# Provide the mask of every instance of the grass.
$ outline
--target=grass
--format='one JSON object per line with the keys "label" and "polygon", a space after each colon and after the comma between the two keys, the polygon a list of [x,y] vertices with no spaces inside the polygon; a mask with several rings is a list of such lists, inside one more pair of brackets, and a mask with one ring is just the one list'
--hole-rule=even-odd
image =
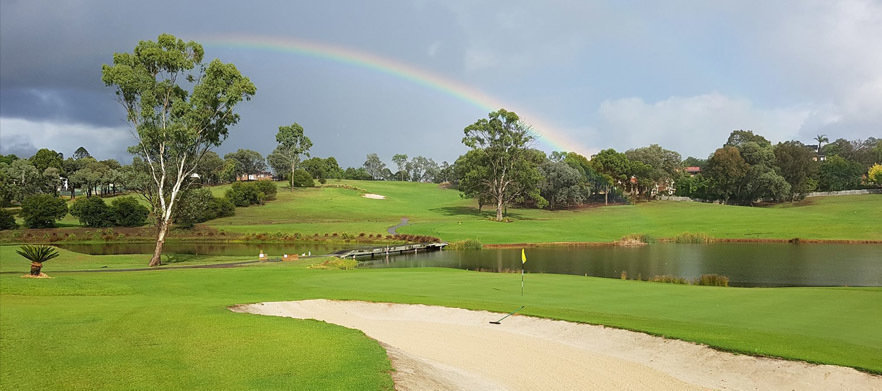
{"label": "grass", "polygon": [[[509,209],[512,222],[502,223],[491,221],[492,209],[479,213],[473,200],[462,199],[457,190],[443,189],[434,184],[398,182],[342,181],[341,183],[386,196],[385,200],[364,199],[359,191],[340,188],[314,188],[291,191],[280,189],[278,199],[263,206],[237,209],[236,216],[210,221],[207,225],[222,230],[240,233],[269,232],[288,232],[315,233],[350,232],[385,233],[388,227],[398,224],[402,217],[409,217],[409,224],[398,229],[399,233],[434,236],[449,241],[476,240],[486,244],[553,242],[611,242],[631,234],[660,239],[675,238],[691,231],[691,241],[717,238],[760,239],[882,240],[882,199],[881,195],[868,195],[814,198],[809,201],[763,208],[666,201],[559,211],[528,209]],[[212,190],[221,194],[225,188],[221,186]]]}
{"label": "grass", "polygon": [[[76,273],[52,272],[72,255],[65,252],[55,266],[47,262],[46,272],[55,278],[37,281],[19,278],[18,274],[0,274],[0,389],[86,390],[91,389],[214,389],[237,390],[273,388],[350,390],[391,389],[390,365],[381,347],[358,331],[318,322],[232,313],[225,307],[242,303],[319,298],[429,304],[507,312],[523,304],[527,315],[602,324],[708,344],[724,350],[851,366],[882,374],[882,335],[877,330],[882,321],[882,288],[764,288],[744,289],[665,284],[574,276],[537,274],[528,276],[528,294],[522,299],[518,275],[474,272],[448,269],[310,269],[304,261],[262,264],[234,269],[192,269],[162,272]],[[112,263],[93,255],[92,264]]]}
{"label": "grass", "polygon": [[[150,254],[132,254],[97,256],[78,253],[58,248],[60,256],[45,263],[44,272],[50,275],[52,270],[66,271],[71,270],[81,270],[145,268],[149,262]],[[256,256],[229,256],[177,254],[163,257],[163,262],[168,264],[162,267],[214,264],[219,263],[226,263],[256,259]],[[23,275],[29,266],[29,262],[15,252],[18,246],[0,246],[0,273],[16,273],[21,271]]]}
{"label": "grass", "polygon": [[[798,203],[785,203],[770,207],[747,207],[712,204],[664,201],[558,211],[513,208],[509,210],[510,223],[492,222],[493,210],[478,211],[474,200],[461,198],[458,191],[424,183],[368,181],[332,181],[326,187],[289,190],[280,181],[277,199],[260,206],[237,208],[235,216],[213,220],[202,225],[205,229],[222,231],[233,236],[246,234],[333,235],[387,234],[387,229],[407,217],[409,224],[399,228],[397,233],[432,236],[448,241],[476,240],[484,244],[568,242],[612,242],[628,236],[695,243],[723,239],[748,239],[868,240],[882,241],[882,212],[882,195],[866,195],[814,198]],[[72,232],[80,224],[69,215],[60,222],[60,233]],[[213,195],[222,196],[230,185],[211,187]],[[7,242],[16,242],[16,233],[3,232],[0,238]],[[386,199],[378,200],[361,197],[364,192],[385,195]],[[188,230],[178,230],[172,233],[186,238]],[[151,229],[143,229],[132,234],[143,235]],[[76,230],[78,238],[87,234]]]}

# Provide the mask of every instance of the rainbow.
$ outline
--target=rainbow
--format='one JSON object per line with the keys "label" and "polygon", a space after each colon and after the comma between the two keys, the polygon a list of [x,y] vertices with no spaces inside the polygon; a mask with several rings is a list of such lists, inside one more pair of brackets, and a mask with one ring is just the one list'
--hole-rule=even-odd
{"label": "rainbow", "polygon": [[237,34],[233,35],[216,35],[195,39],[206,47],[233,48],[289,53],[346,64],[393,76],[442,93],[476,107],[487,113],[502,108],[518,113],[524,123],[530,126],[533,133],[539,141],[556,151],[573,151],[590,157],[589,150],[539,117],[504,103],[500,100],[490,96],[479,90],[454,80],[449,79],[398,61],[353,49],[288,37],[280,37]]}

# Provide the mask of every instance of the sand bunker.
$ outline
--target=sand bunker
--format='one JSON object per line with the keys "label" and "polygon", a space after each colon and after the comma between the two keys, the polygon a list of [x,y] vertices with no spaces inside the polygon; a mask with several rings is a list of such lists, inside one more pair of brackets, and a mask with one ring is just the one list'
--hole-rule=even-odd
{"label": "sand bunker", "polygon": [[500,326],[488,323],[501,318],[501,314],[431,306],[319,300],[259,303],[233,307],[233,311],[306,319],[316,319],[360,330],[378,341],[386,349],[395,371],[392,375],[398,390],[571,390],[612,389],[677,390],[701,389],[826,390],[836,389],[865,390],[882,390],[882,377],[865,374],[850,368],[747,356],[722,352],[700,345],[617,329],[516,315],[504,320]]}
{"label": "sand bunker", "polygon": [[382,195],[368,193],[363,195],[362,196],[362,197],[372,199],[385,199],[386,197]]}

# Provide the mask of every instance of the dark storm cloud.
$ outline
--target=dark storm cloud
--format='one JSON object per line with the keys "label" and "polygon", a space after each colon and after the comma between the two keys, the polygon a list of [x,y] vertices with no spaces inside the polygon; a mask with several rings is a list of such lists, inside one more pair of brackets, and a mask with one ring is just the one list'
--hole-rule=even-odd
{"label": "dark storm cloud", "polygon": [[[164,32],[199,41],[222,35],[240,34],[303,39],[373,54],[440,75],[529,111],[590,149],[639,147],[654,141],[688,155],[706,156],[735,128],[751,127],[774,141],[803,140],[819,131],[832,138],[877,138],[882,110],[882,4],[865,0],[777,2],[662,2],[633,5],[619,2],[519,1],[336,1],[314,2],[266,1],[0,1],[0,119],[18,129],[0,129],[3,150],[60,141],[70,131],[87,145],[120,144],[99,147],[123,155],[130,139],[118,136],[128,129],[112,91],[101,82],[101,65],[112,61],[113,52],[130,52],[139,40],[152,40]],[[313,140],[315,156],[336,156],[343,165],[360,165],[367,153],[375,152],[388,161],[395,152],[453,161],[465,149],[460,143],[463,127],[486,115],[487,110],[449,94],[366,68],[294,53],[206,45],[206,56],[235,64],[259,88],[254,100],[240,105],[241,121],[221,148],[221,153],[245,147],[267,154],[275,147],[274,136],[278,126],[299,122]],[[23,129],[57,135],[52,137],[23,133]]]}

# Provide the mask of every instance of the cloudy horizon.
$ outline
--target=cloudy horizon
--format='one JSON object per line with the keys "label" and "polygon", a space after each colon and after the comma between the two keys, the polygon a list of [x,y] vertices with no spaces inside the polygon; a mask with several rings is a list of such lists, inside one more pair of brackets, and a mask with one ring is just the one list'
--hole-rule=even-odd
{"label": "cloudy horizon", "polygon": [[[70,155],[81,145],[96,157],[132,161],[125,148],[134,143],[122,109],[100,79],[101,64],[110,63],[114,52],[131,52],[139,40],[154,40],[162,32],[205,44],[206,57],[232,63],[258,87],[254,99],[237,107],[242,119],[218,151],[221,155],[243,147],[266,155],[274,149],[277,127],[299,122],[313,142],[312,156],[335,156],[343,166],[360,166],[368,153],[376,153],[388,163],[396,152],[451,162],[467,150],[460,142],[463,128],[487,114],[487,105],[468,99],[475,96],[492,97],[492,102],[516,111],[542,135],[535,145],[547,152],[564,149],[588,153],[612,147],[619,151],[656,144],[688,156],[706,157],[722,144],[733,129],[750,129],[774,142],[793,140],[809,143],[819,134],[851,140],[882,136],[882,3],[878,1],[711,2],[669,2],[630,4],[615,2],[516,2],[402,1],[261,2],[256,5],[232,1],[178,3],[164,0],[147,3],[100,1],[3,1],[0,5],[0,153],[27,156],[43,146]],[[248,36],[269,41],[300,41],[368,56],[379,63],[398,64],[462,88],[449,91],[372,65],[307,53],[225,44],[228,36]]]}

